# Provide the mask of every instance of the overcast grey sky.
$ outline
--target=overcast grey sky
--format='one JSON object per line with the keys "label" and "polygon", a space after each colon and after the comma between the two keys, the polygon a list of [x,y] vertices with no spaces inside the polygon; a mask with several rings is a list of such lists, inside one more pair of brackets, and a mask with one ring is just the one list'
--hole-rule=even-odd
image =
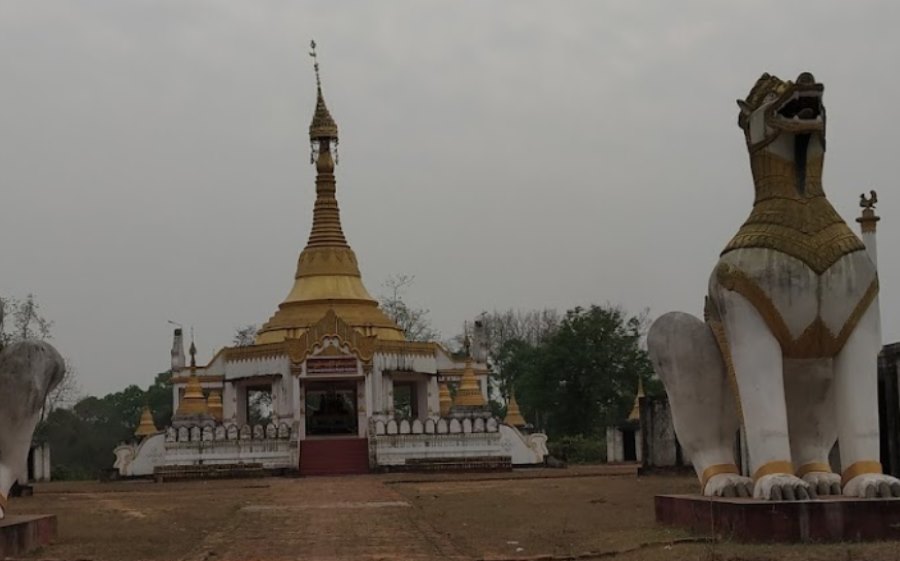
{"label": "overcast grey sky", "polygon": [[341,130],[338,194],[345,230],[373,295],[393,272],[416,275],[409,301],[430,309],[434,325],[448,338],[481,310],[617,303],[634,313],[648,307],[653,317],[675,308],[700,314],[707,280],[719,252],[751,210],[752,184],[735,103],[765,70],[788,80],[807,69],[825,84],[829,143],[824,182],[832,203],[852,222],[860,191],[879,190],[879,233],[884,339],[900,340],[900,198],[896,177],[900,99],[898,2],[660,1],[577,2],[475,1],[432,2],[164,1],[65,1],[1,0],[0,10],[0,296],[35,294],[54,326],[55,344],[75,363],[84,391],[99,395],[135,383],[145,386],[168,365],[172,320],[193,326],[204,362],[241,324],[265,322],[287,293],[310,226],[314,170],[309,164],[307,130],[316,94],[307,43],[317,39],[327,102]]}

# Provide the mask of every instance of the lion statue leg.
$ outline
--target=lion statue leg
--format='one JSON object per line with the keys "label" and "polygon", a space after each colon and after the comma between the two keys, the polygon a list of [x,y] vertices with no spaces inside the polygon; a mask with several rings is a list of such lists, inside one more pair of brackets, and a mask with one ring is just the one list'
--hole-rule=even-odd
{"label": "lion statue leg", "polygon": [[880,461],[879,424],[877,404],[877,357],[881,347],[880,318],[879,307],[877,297],[864,314],[834,361],[836,413],[842,470],[843,495],[863,498],[900,496],[900,480],[882,473]]}
{"label": "lion statue leg", "polygon": [[753,498],[768,500],[802,500],[810,498],[810,485],[795,475],[788,430],[788,421],[783,372],[783,358],[780,344],[756,308],[745,297],[712,282],[711,295],[720,314],[731,359],[741,407],[754,486]]}
{"label": "lion statue leg", "polygon": [[36,341],[24,341],[7,346],[0,354],[0,520],[5,515],[9,490],[17,480],[27,478],[27,459],[34,431],[38,422],[47,394],[62,380],[65,370],[65,363],[57,351],[48,343]]}
{"label": "lion statue leg", "polygon": [[734,459],[734,440],[739,427],[739,420],[720,351],[709,326],[699,319],[686,313],[672,312],[659,317],[650,328],[647,341],[650,357],[656,371],[664,383],[669,398],[675,430],[680,443],[691,461],[701,482],[701,491],[705,496],[748,497],[752,492],[752,480],[741,475]]}
{"label": "lion statue leg", "polygon": [[841,495],[840,475],[832,472],[829,462],[829,454],[837,439],[837,425],[835,416],[833,360],[827,358],[821,359],[784,359],[784,378],[791,451],[796,470],[795,474],[809,484],[813,492],[818,495]]}

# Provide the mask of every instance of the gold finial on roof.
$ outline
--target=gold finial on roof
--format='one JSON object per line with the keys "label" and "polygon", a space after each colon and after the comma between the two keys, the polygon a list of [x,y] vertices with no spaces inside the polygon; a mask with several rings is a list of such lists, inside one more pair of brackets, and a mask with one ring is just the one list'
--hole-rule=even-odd
{"label": "gold finial on roof", "polygon": [[508,425],[515,427],[523,427],[527,424],[524,418],[521,414],[520,409],[516,400],[514,391],[511,390],[509,401],[507,407],[507,412],[503,422]]}
{"label": "gold finial on roof", "polygon": [[860,206],[862,209],[862,215],[855,220],[861,225],[861,229],[863,233],[875,233],[877,222],[881,219],[875,213],[875,207],[878,202],[877,192],[871,189],[868,198],[864,193],[860,195]]}
{"label": "gold finial on roof", "polygon": [[143,409],[139,424],[134,433],[136,437],[146,437],[158,433],[159,431],[155,425],[149,406],[145,405]]}

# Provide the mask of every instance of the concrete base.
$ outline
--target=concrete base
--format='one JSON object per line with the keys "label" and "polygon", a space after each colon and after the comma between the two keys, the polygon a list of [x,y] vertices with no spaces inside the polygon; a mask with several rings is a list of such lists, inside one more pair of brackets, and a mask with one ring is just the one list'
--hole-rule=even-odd
{"label": "concrete base", "polygon": [[55,515],[9,515],[0,521],[0,558],[17,557],[39,547],[49,544],[57,535],[57,519]]}
{"label": "concrete base", "polygon": [[819,542],[860,541],[900,539],[900,499],[858,499],[839,497],[831,497],[808,501],[786,502],[774,502],[746,499],[709,498],[696,495],[661,495],[654,497],[657,522],[701,534],[749,542]]}

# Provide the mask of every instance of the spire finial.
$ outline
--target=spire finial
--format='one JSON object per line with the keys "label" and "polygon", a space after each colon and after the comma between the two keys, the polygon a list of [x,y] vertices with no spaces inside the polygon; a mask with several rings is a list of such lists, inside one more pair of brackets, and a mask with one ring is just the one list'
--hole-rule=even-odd
{"label": "spire finial", "polygon": [[[338,129],[336,124],[326,106],[323,96],[315,40],[310,42],[311,49],[308,56],[313,57],[317,88],[317,100],[314,115],[309,128],[309,133],[311,145],[310,163],[315,163],[325,171],[332,172],[337,159]],[[319,155],[324,152],[329,152],[334,149],[333,161],[330,154],[321,162],[319,162]]]}
{"label": "spire finial", "polygon": [[190,360],[190,366],[192,370],[196,368],[196,356],[197,350],[194,341],[193,327],[191,327],[191,344],[189,348]]}
{"label": "spire finial", "polygon": [[317,89],[321,92],[321,83],[319,69],[319,64],[317,58],[316,48],[316,44],[315,40],[311,40],[310,45],[311,50],[308,55],[313,58],[314,64],[314,68],[316,79]]}
{"label": "spire finial", "polygon": [[464,349],[467,359],[472,359],[471,350],[471,340],[469,334],[468,322],[466,321],[464,324],[464,336],[463,345]]}

